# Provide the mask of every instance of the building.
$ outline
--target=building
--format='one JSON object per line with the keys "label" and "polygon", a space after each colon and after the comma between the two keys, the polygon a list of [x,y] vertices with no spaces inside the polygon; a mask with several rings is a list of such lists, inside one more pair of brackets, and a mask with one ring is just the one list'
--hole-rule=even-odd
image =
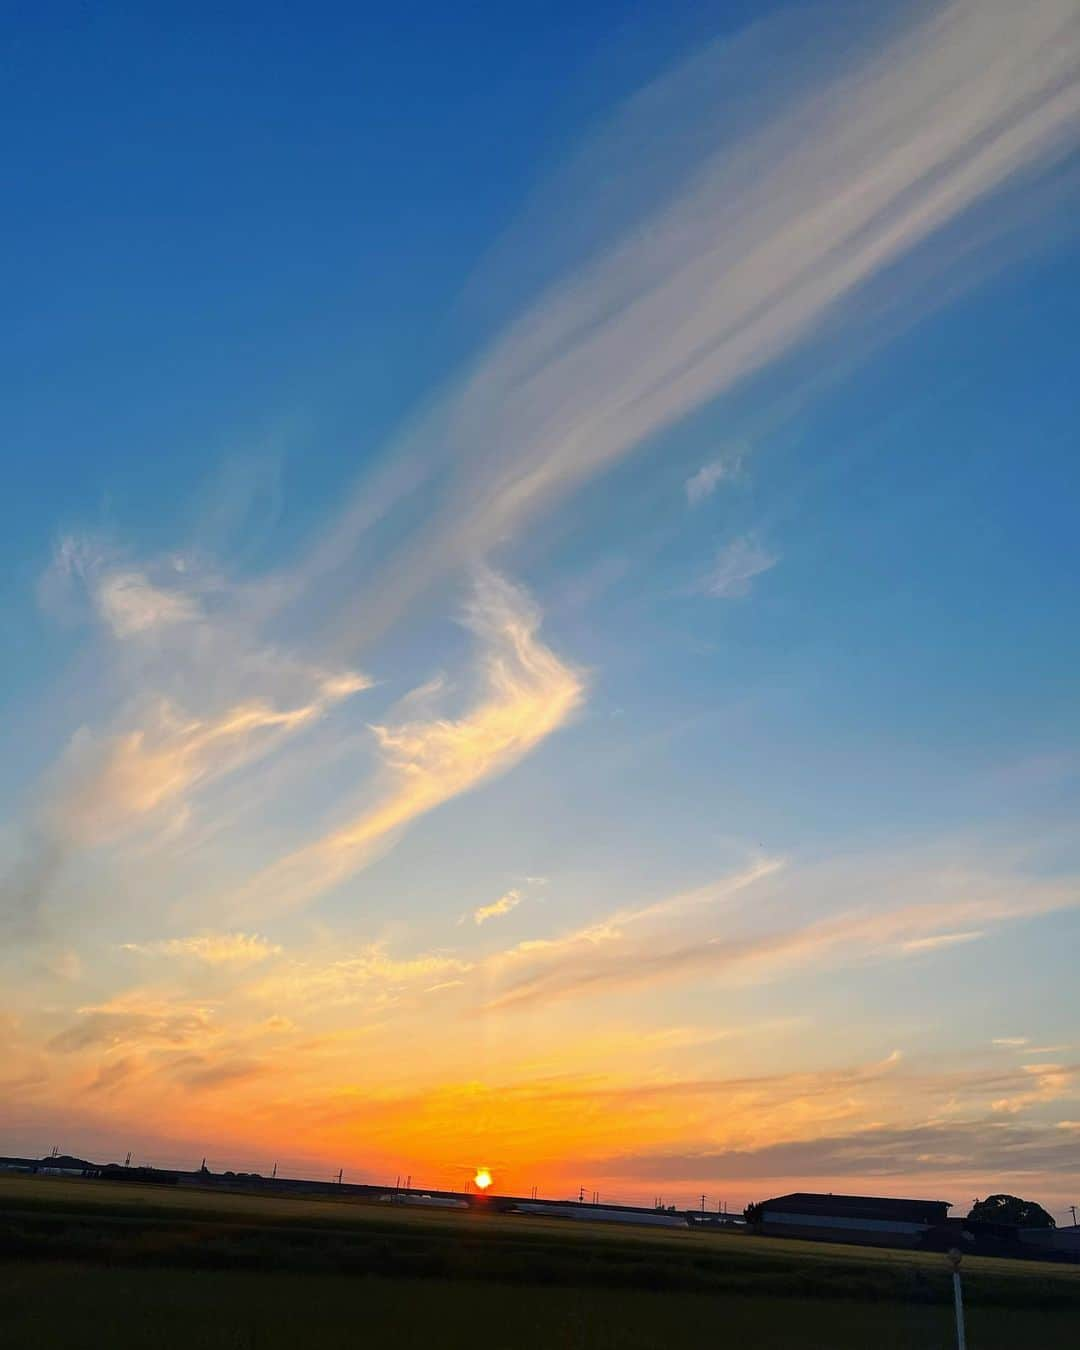
{"label": "building", "polygon": [[950,1206],[948,1202],[863,1196],[805,1193],[793,1193],[767,1200],[754,1208],[754,1221],[758,1231],[770,1235],[862,1244],[918,1247],[930,1231],[945,1224]]}
{"label": "building", "polygon": [[1062,1259],[1070,1259],[1080,1264],[1080,1226],[1068,1225],[1054,1228],[1018,1228],[1017,1233],[1020,1244],[1029,1251],[1039,1255]]}

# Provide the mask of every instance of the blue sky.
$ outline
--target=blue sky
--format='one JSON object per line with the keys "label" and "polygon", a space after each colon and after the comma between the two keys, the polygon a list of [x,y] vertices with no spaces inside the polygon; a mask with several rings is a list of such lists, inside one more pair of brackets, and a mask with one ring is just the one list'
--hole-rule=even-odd
{"label": "blue sky", "polygon": [[[75,1150],[127,1150],[118,1122],[140,1119],[139,1147],[164,1159],[222,1141],[223,1162],[259,1162],[291,1149],[296,1167],[344,1159],[357,1177],[411,1163],[435,1183],[484,1163],[506,1184],[577,1185],[582,1165],[611,1194],[653,1196],[656,1182],[750,1198],[766,1187],[1028,1190],[1058,1209],[1071,1202],[1080,1101],[1073,959],[1078,933],[1077,470],[1075,439],[1077,20],[1065,0],[1039,0],[1024,23],[1009,7],[957,1],[862,13],[842,6],[516,6],[378,14],[345,6],[25,7],[7,50],[8,175],[3,350],[5,757],[0,772],[6,1151],[36,1149],[60,1118]],[[312,1124],[297,1140],[276,1134],[282,1101],[307,1103]],[[589,1106],[618,1095],[618,1128]]]}

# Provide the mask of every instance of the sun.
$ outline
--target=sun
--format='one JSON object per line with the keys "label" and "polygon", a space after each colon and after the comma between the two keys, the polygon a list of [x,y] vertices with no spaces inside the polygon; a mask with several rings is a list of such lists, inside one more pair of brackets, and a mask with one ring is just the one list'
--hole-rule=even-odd
{"label": "sun", "polygon": [[473,1179],[475,1186],[481,1191],[485,1190],[492,1185],[493,1179],[488,1169],[482,1167],[477,1170]]}

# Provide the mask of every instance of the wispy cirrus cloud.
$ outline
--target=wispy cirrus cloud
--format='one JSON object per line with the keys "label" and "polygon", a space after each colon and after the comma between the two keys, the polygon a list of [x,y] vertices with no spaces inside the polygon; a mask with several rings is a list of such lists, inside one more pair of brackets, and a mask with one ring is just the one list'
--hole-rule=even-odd
{"label": "wispy cirrus cloud", "polygon": [[1023,1073],[1028,1076],[1029,1085],[1011,1095],[995,1099],[992,1104],[994,1112],[1012,1115],[1025,1110],[1035,1104],[1054,1101],[1068,1094],[1076,1081],[1077,1065],[1047,1064],[1034,1063],[1022,1065]]}
{"label": "wispy cirrus cloud", "polygon": [[728,457],[716,459],[705,464],[686,480],[685,489],[688,505],[696,506],[712,495],[721,483],[738,475],[742,460],[741,454],[734,454]]}
{"label": "wispy cirrus cloud", "polygon": [[75,1022],[49,1040],[49,1048],[64,1053],[75,1053],[92,1049],[110,1049],[122,1046],[184,1046],[205,1039],[212,1030],[212,1012],[206,1006],[184,1000],[171,1000],[140,989],[99,1004],[78,1008]]}
{"label": "wispy cirrus cloud", "polygon": [[423,992],[458,986],[458,977],[473,969],[471,961],[451,954],[427,952],[408,957],[397,957],[382,943],[370,943],[356,951],[329,960],[295,959],[286,963],[273,973],[258,980],[249,990],[250,996],[257,1000],[299,1008],[348,1005],[365,1000],[379,1006],[389,1005],[406,991]]}
{"label": "wispy cirrus cloud", "polygon": [[919,938],[910,939],[903,944],[903,950],[914,954],[939,950],[945,948],[976,941],[985,936],[985,930],[978,930],[942,933]]}
{"label": "wispy cirrus cloud", "polygon": [[1049,1125],[1008,1125],[982,1116],[952,1122],[863,1129],[812,1139],[769,1143],[757,1148],[645,1153],[594,1161],[595,1172],[668,1182],[719,1180],[729,1183],[743,1181],[763,1182],[771,1178],[833,1177],[994,1176],[999,1178],[1046,1173],[1074,1173],[1080,1170],[1080,1160],[1073,1142]]}
{"label": "wispy cirrus cloud", "polygon": [[727,599],[740,598],[748,595],[754,578],[772,569],[780,560],[778,555],[771,552],[752,536],[744,536],[731,541],[720,549],[712,567],[700,585],[704,593],[715,598]]}
{"label": "wispy cirrus cloud", "polygon": [[117,572],[106,577],[99,588],[97,598],[102,615],[116,637],[123,638],[167,626],[196,621],[200,613],[197,603],[191,596],[154,587],[144,575],[138,572]]}
{"label": "wispy cirrus cloud", "polygon": [[85,728],[75,734],[55,772],[48,817],[59,834],[81,843],[103,842],[169,808],[182,807],[192,791],[278,749],[284,738],[321,718],[334,704],[369,686],[370,681],[359,675],[325,676],[309,702],[281,709],[261,700],[235,704],[213,717],[192,715],[168,699],[157,699],[143,710],[136,726],[110,733],[97,733]]}
{"label": "wispy cirrus cloud", "polygon": [[[630,911],[620,911],[557,938],[523,942],[492,960],[488,1008],[506,1009],[662,984],[673,980],[766,979],[792,967],[829,967],[945,951],[1009,923],[1080,906],[1080,890],[1072,879],[1058,881],[991,873],[973,865],[942,868],[928,858],[922,863],[860,860],[805,869],[781,869],[776,860],[762,863],[716,887]],[[752,886],[757,904],[738,910],[721,902]],[[694,912],[674,929],[669,919],[692,904]],[[868,889],[878,892],[873,905],[862,899]],[[928,897],[917,903],[906,898],[911,892]]]}
{"label": "wispy cirrus cloud", "polygon": [[122,949],[135,954],[173,958],[189,958],[214,966],[247,966],[257,964],[281,953],[281,947],[258,935],[236,932],[230,933],[205,934],[183,938],[175,938],[143,943],[122,943]]}
{"label": "wispy cirrus cloud", "polygon": [[[423,530],[392,555],[355,605],[366,624],[334,623],[348,641],[377,632],[451,566],[467,563],[508,540],[533,516],[661,431],[804,343],[887,270],[947,226],[1022,177],[1030,202],[1039,172],[1055,165],[1080,137],[1080,36],[1072,0],[1043,0],[1031,6],[955,1],[858,19],[849,7],[790,13],[703,52],[634,98],[546,190],[551,203],[580,198],[583,213],[604,223],[579,249],[587,261],[570,268],[503,330],[466,376],[398,446],[381,478],[364,482],[353,504],[283,589],[287,594],[345,563],[360,536],[437,471],[441,487]],[[541,207],[540,219],[506,244],[507,260],[550,232],[551,216]],[[945,287],[923,286],[894,303],[908,309],[937,305]],[[950,296],[969,278],[948,258]],[[746,76],[767,62],[771,77],[762,88]],[[1010,255],[1002,235],[993,262],[1001,265]]]}
{"label": "wispy cirrus cloud", "polygon": [[473,789],[512,768],[571,718],[585,697],[584,676],[560,660],[538,637],[540,614],[522,591],[489,571],[479,576],[466,621],[480,643],[481,693],[477,702],[457,718],[417,720],[373,726],[383,765],[383,785],[374,804],[343,825],[278,861],[254,877],[234,898],[239,905],[264,909],[302,904],[359,869],[390,844],[409,823],[447,801]]}
{"label": "wispy cirrus cloud", "polygon": [[50,567],[41,581],[40,594],[48,604],[84,599],[112,637],[118,640],[151,639],[174,626],[198,622],[205,616],[196,585],[192,585],[182,558],[174,557],[155,566],[160,578],[151,580],[148,569],[122,558],[102,541],[69,533],[58,541]]}
{"label": "wispy cirrus cloud", "polygon": [[50,924],[43,918],[80,851],[107,848],[118,858],[134,842],[141,848],[174,840],[191,820],[196,799],[209,788],[275,754],[373,681],[339,662],[314,660],[263,640],[245,612],[242,592],[197,562],[175,554],[136,564],[103,540],[70,535],[61,540],[40,588],[44,603],[93,623],[93,683],[80,686],[84,718],[31,796],[0,885],[0,913],[22,937],[43,942]]}

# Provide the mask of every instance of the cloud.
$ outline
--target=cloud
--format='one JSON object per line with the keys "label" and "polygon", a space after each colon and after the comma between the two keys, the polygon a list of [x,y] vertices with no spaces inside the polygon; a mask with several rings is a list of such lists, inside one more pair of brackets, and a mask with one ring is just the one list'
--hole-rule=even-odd
{"label": "cloud", "polygon": [[193,598],[182,593],[172,592],[153,586],[143,573],[133,571],[109,574],[98,587],[96,598],[100,612],[116,637],[124,638],[166,626],[195,621],[200,615],[199,607]]}
{"label": "cloud", "polygon": [[721,482],[734,477],[738,472],[741,462],[741,456],[736,455],[725,459],[717,459],[706,464],[686,480],[685,487],[688,504],[693,507],[711,496]]}
{"label": "cloud", "polygon": [[93,1048],[113,1048],[121,1046],[186,1045],[202,1039],[211,1028],[210,1012],[202,1007],[133,998],[125,996],[99,1006],[78,1008],[78,1020],[69,1027],[52,1037],[48,1043],[49,1049],[62,1053],[74,1053]]}
{"label": "cloud", "polygon": [[190,958],[212,965],[226,965],[245,966],[256,964],[281,953],[282,948],[257,935],[239,932],[235,933],[210,934],[145,943],[123,943],[123,950],[144,955]]}
{"label": "cloud", "polygon": [[166,807],[178,808],[193,790],[274,751],[287,736],[319,720],[332,705],[371,684],[359,674],[342,673],[323,677],[311,701],[281,710],[259,699],[232,705],[216,717],[193,716],[168,699],[160,698],[144,710],[139,727],[111,734],[98,734],[84,728],[75,734],[54,773],[50,819],[57,833],[83,845],[108,841]]}
{"label": "cloud", "polygon": [[772,1143],[756,1148],[694,1152],[642,1153],[592,1161],[594,1172],[659,1181],[766,1181],[771,1178],[929,1176],[937,1174],[955,1175],[1014,1176],[1051,1171],[1066,1174],[1080,1173],[1080,1159],[1073,1140],[1056,1137],[1052,1127],[1004,1125],[992,1119],[978,1118],[951,1123],[865,1129],[815,1139]]}
{"label": "cloud", "polygon": [[768,551],[754,537],[744,536],[731,541],[718,552],[713,568],[701,583],[704,592],[713,597],[726,599],[743,597],[748,594],[754,577],[769,570],[777,564],[779,556]]}
{"label": "cloud", "polygon": [[[930,859],[899,864],[879,858],[788,870],[776,860],[764,861],[716,886],[631,911],[619,911],[559,938],[523,942],[492,959],[489,1008],[506,1009],[689,979],[768,979],[791,967],[827,967],[909,956],[914,951],[947,947],[977,931],[987,933],[995,926],[1078,906],[1080,894],[1074,883],[996,875],[957,866],[944,870]],[[712,906],[753,886],[756,903],[740,912],[725,904],[717,914]],[[850,903],[868,892],[877,892],[876,902]],[[906,898],[912,892],[928,898],[914,903]],[[677,912],[684,916],[677,925],[669,922]]]}
{"label": "cloud", "polygon": [[1028,1037],[1015,1036],[1013,1037],[1004,1037],[994,1038],[992,1042],[993,1045],[1004,1048],[1020,1048],[1028,1045]]}
{"label": "cloud", "polygon": [[[293,580],[300,587],[345,562],[361,534],[434,475],[433,512],[355,600],[356,623],[333,621],[348,642],[376,631],[449,568],[471,562],[519,533],[531,517],[667,428],[811,339],[824,326],[843,327],[872,283],[946,227],[1022,179],[1026,202],[1035,195],[1036,175],[1057,164],[1080,136],[1075,75],[1080,45],[1072,0],[1048,0],[1029,6],[954,0],[885,17],[873,6],[862,17],[849,6],[792,11],[731,41],[714,44],[631,100],[547,189],[539,219],[506,245],[507,273],[543,239],[566,200],[577,201],[575,216],[602,222],[572,253],[577,259],[504,329],[463,380],[395,447],[381,478],[365,481],[336,528],[323,537]],[[930,309],[975,279],[975,271],[944,249],[937,284],[903,289],[895,308]],[[1006,214],[997,208],[979,221],[984,237]],[[1004,233],[993,238],[995,265],[1007,259]]]}
{"label": "cloud", "polygon": [[272,1066],[257,1060],[245,1058],[235,1058],[201,1068],[189,1069],[178,1075],[181,1082],[187,1087],[198,1091],[211,1090],[250,1081],[267,1076],[272,1072]]}
{"label": "cloud", "polygon": [[909,940],[903,944],[903,951],[913,953],[932,951],[978,940],[986,935],[982,930],[974,930],[965,932],[945,933]]}
{"label": "cloud", "polygon": [[[958,0],[839,70],[826,88],[799,86],[788,99],[773,81],[776,113],[736,144],[726,143],[732,108],[720,83],[696,140],[702,159],[686,167],[685,186],[615,243],[608,254],[559,285],[509,331],[478,369],[461,401],[458,423],[483,445],[512,426],[514,451],[472,514],[473,529],[495,539],[538,500],[594,471],[801,340],[834,304],[1032,160],[1075,141],[1075,90],[1065,80],[1075,70],[1079,41],[1070,0],[1050,0],[1023,14],[975,0]],[[665,79],[666,90],[643,96],[653,112],[666,108],[672,138],[686,133],[686,103],[712,75],[722,77],[733,52],[722,43]]]}
{"label": "cloud", "polygon": [[473,918],[476,925],[480,925],[491,918],[503,916],[515,908],[522,900],[521,892],[515,889],[511,889],[494,902],[477,908],[473,912]]}
{"label": "cloud", "polygon": [[77,535],[66,535],[58,543],[49,569],[42,581],[42,595],[53,601],[80,596],[86,600],[111,637],[121,641],[137,638],[151,639],[174,626],[196,623],[205,616],[182,561],[174,558],[155,569],[161,577],[153,581],[144,568],[119,561],[114,552],[99,540]]}
{"label": "cloud", "polygon": [[457,985],[459,976],[474,968],[469,961],[443,953],[423,953],[409,958],[396,958],[389,953],[384,943],[372,943],[353,954],[330,961],[292,961],[252,986],[248,992],[251,998],[291,1007],[346,1005],[366,1000],[380,1006],[392,1004],[404,991],[422,988],[428,992]]}
{"label": "cloud", "polygon": [[416,720],[372,727],[384,766],[385,787],[373,805],[350,821],[264,870],[237,893],[236,902],[264,908],[301,904],[368,864],[412,821],[444,803],[508,771],[569,720],[584,699],[584,677],[563,662],[538,639],[539,614],[522,591],[492,573],[484,572],[478,578],[466,621],[481,644],[481,696],[467,712],[455,719]]}
{"label": "cloud", "polygon": [[1022,1066],[1024,1073],[1034,1080],[1031,1087],[1009,1096],[996,1099],[992,1103],[993,1112],[1008,1114],[1016,1114],[1035,1104],[1053,1101],[1069,1093],[1075,1080],[1076,1066],[1067,1066],[1056,1064],[1030,1064]]}

